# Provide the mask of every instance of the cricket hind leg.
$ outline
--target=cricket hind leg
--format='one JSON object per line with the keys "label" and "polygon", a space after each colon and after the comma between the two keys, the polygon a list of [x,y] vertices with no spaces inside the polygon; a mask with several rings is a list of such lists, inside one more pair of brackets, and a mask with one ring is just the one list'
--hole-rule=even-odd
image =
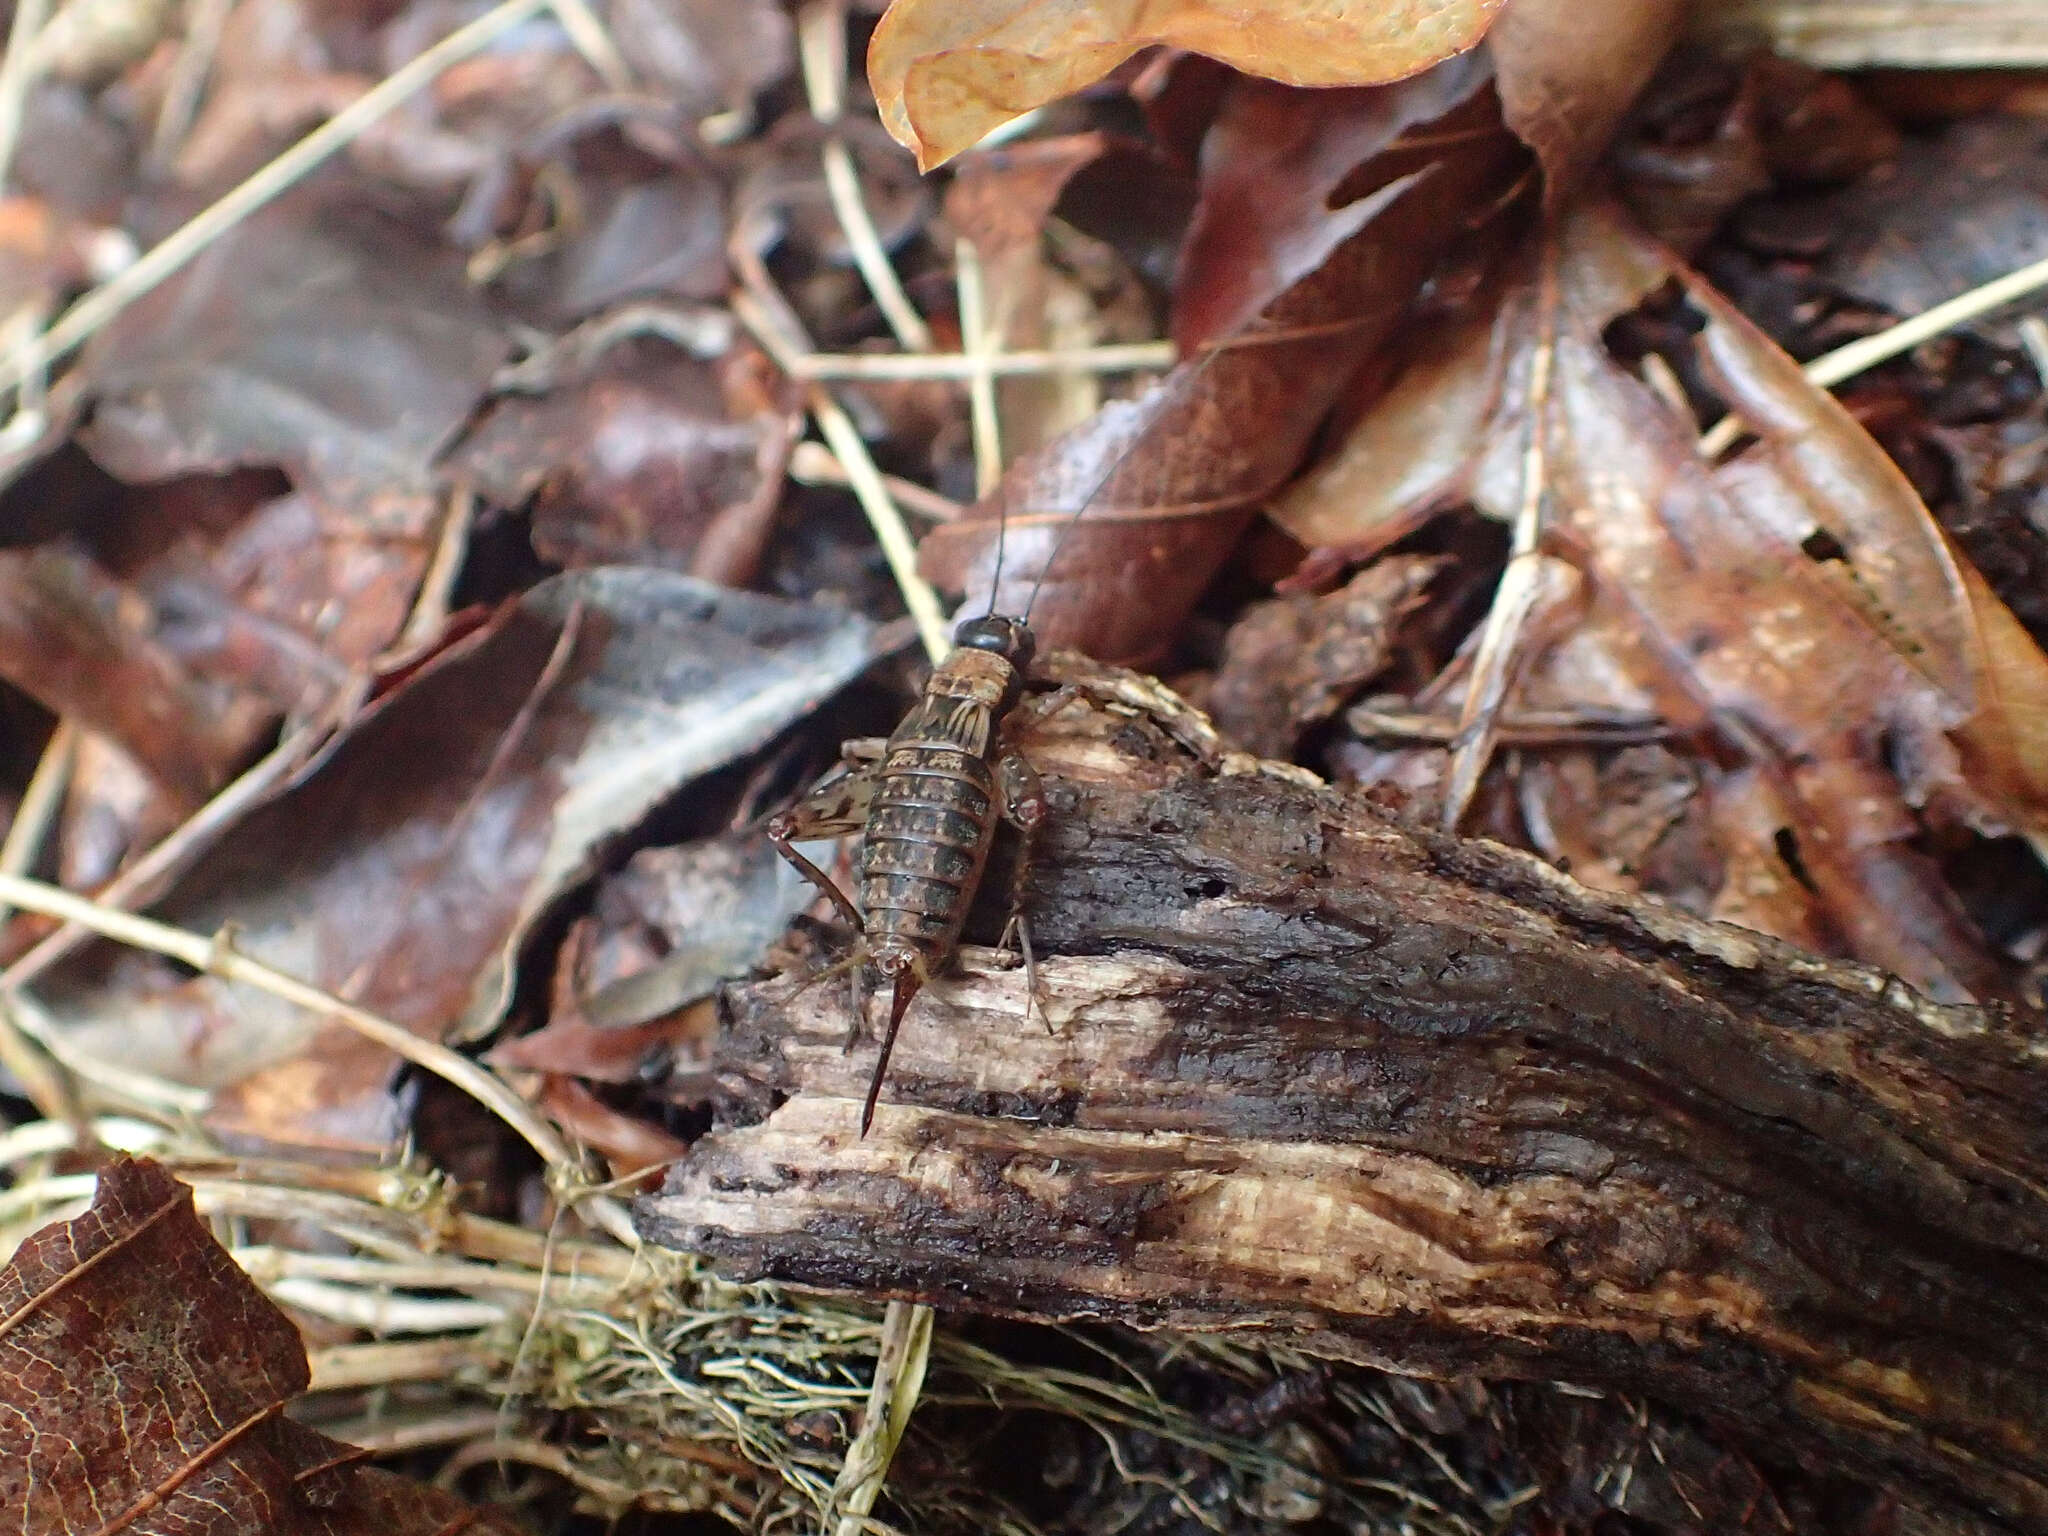
{"label": "cricket hind leg", "polygon": [[857,907],[833,879],[793,846],[794,842],[848,837],[863,831],[881,780],[878,764],[887,747],[882,738],[849,740],[841,750],[846,771],[828,776],[793,807],[770,818],[764,829],[769,842],[786,861],[833,903],[858,934],[865,931],[865,923]]}
{"label": "cricket hind leg", "polygon": [[850,1053],[863,1032],[867,1000],[863,974],[871,959],[864,918],[840,885],[793,846],[794,841],[846,837],[864,830],[881,778],[879,766],[887,751],[887,738],[855,738],[844,743],[841,752],[842,772],[831,773],[792,808],[769,819],[764,833],[777,852],[836,906],[858,935],[851,954],[805,979],[791,998],[844,971],[849,977],[851,1017],[842,1052]]}
{"label": "cricket hind leg", "polygon": [[1018,830],[1020,847],[1010,882],[1010,915],[998,948],[1007,948],[1013,932],[1025,965],[1027,992],[1026,1016],[1035,1005],[1049,1033],[1055,1033],[1043,1001],[1028,921],[1023,909],[1023,895],[1031,864],[1036,832],[1050,809],[1041,780],[1022,752],[1006,743],[998,747],[992,767],[1002,816]]}

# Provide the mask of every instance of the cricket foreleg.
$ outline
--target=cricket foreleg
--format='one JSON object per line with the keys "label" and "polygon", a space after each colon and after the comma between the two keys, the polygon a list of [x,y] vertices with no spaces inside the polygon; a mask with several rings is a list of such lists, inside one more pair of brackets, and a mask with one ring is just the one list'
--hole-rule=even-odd
{"label": "cricket foreleg", "polygon": [[1048,814],[1048,804],[1041,780],[1024,755],[1013,746],[999,745],[993,763],[995,782],[1003,815],[1019,832],[1020,849],[1011,880],[1011,909],[1004,936],[1005,947],[1011,930],[1015,932],[1025,967],[1027,988],[1027,1019],[1032,1006],[1036,1004],[1050,1034],[1053,1030],[1051,1020],[1042,1003],[1028,921],[1023,910],[1023,897],[1033,854],[1036,830]]}

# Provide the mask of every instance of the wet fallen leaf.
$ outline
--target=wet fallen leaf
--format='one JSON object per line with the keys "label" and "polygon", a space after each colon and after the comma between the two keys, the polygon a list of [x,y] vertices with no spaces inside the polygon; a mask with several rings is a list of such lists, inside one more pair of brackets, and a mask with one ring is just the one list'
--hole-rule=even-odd
{"label": "wet fallen leaf", "polygon": [[[1988,822],[2041,825],[2039,699],[2048,662],[1956,559],[1909,485],[1839,405],[1674,258],[1608,211],[1583,210],[1566,222],[1555,258],[1557,306],[1542,307],[1535,267],[1507,295],[1492,327],[1473,326],[1410,371],[1331,464],[1273,505],[1275,518],[1305,543],[1371,551],[1429,510],[1468,497],[1496,517],[1514,515],[1530,419],[1528,371],[1543,347],[1555,356],[1545,416],[1550,492],[1561,512],[1552,533],[1640,629],[1664,667],[1708,709],[1717,729],[1775,779],[1803,870],[1850,950],[1938,996],[1998,995],[2001,980],[1928,861],[1912,850],[1913,804],[1936,792],[1965,796]],[[1695,422],[1617,363],[1602,339],[1611,320],[1676,282],[1705,320],[1696,345],[1700,370],[1756,434],[1755,443],[1718,468],[1697,456]],[[1453,426],[1417,418],[1433,410],[1432,380],[1447,383]]]}
{"label": "wet fallen leaf", "polygon": [[1689,808],[1701,789],[1696,765],[1661,745],[1649,743],[1598,755],[1583,748],[1532,754],[1517,782],[1527,821],[1532,798],[1541,800],[1541,829],[1531,828],[1540,850],[1581,883],[1602,890],[1633,891],[1643,889],[1639,874],[1653,851]]}
{"label": "wet fallen leaf", "polygon": [[[852,615],[722,589],[657,571],[610,568],[570,574],[540,585],[481,632],[451,647],[367,711],[291,790],[246,817],[154,909],[166,920],[204,932],[232,924],[238,948],[434,1038],[471,1038],[493,1025],[505,1006],[525,936],[565,889],[586,877],[598,849],[683,785],[756,749],[870,662],[871,626]],[[208,977],[188,978],[102,950],[86,952],[48,979],[46,996],[57,1019],[82,1043],[164,1076],[217,1090],[216,1123],[277,1140],[376,1148],[395,1130],[388,1054],[279,1001]]]}
{"label": "wet fallen leaf", "polygon": [[[1177,245],[1193,203],[1193,182],[1143,144],[1096,131],[973,151],[958,161],[943,204],[947,223],[972,245],[982,273],[981,345],[995,350],[1066,349],[1149,338],[1154,332],[1153,303],[1134,272],[1118,258]],[[1010,459],[1033,450],[1082,421],[1102,404],[1102,378],[1076,370],[996,380],[995,393],[1002,452]],[[1077,220],[1103,230],[1117,244],[1089,241],[1074,227]],[[1055,212],[1071,203],[1074,210],[1051,238]],[[1081,261],[1093,257],[1093,270],[1081,269]]]}
{"label": "wet fallen leaf", "polygon": [[780,120],[758,144],[747,147],[746,168],[734,192],[734,224],[763,252],[786,246],[814,261],[843,266],[853,263],[852,247],[826,184],[821,155],[825,144],[834,137],[846,142],[865,204],[884,249],[894,250],[926,223],[932,208],[931,190],[902,149],[867,118],[852,118],[835,125],[823,125],[809,117],[793,115]]}
{"label": "wet fallen leaf", "polygon": [[794,31],[788,11],[774,0],[612,0],[604,8],[621,52],[637,75],[657,84],[679,108],[697,118],[717,112],[750,112],[756,95],[795,69]]}
{"label": "wet fallen leaf", "polygon": [[1840,952],[1843,938],[1830,920],[1824,903],[1786,857],[1798,847],[1790,831],[1796,817],[1769,773],[1751,768],[1721,774],[1710,784],[1708,804],[1715,844],[1724,868],[1708,914],[1789,940],[1817,953]]}
{"label": "wet fallen leaf", "polygon": [[[191,810],[188,801],[161,788],[126,752],[104,735],[82,732],[57,830],[57,877],[68,889],[91,890],[112,878],[137,849],[171,832]],[[42,932],[47,923],[22,916],[16,922]]]}
{"label": "wet fallen leaf", "polygon": [[297,1330],[238,1267],[196,1217],[191,1191],[154,1162],[123,1159],[102,1170],[91,1210],[30,1236],[0,1275],[0,1520],[23,1534],[207,1532],[211,1536],[380,1531],[389,1536],[518,1529],[441,1491],[361,1465],[365,1453],[292,1423],[282,1411],[309,1383],[306,1355]]}
{"label": "wet fallen leaf", "polygon": [[27,551],[0,551],[0,675],[53,710],[113,739],[163,787],[193,806],[220,785],[257,740],[269,713],[258,700],[197,674],[177,657],[161,636],[165,616],[73,547],[54,544]]}
{"label": "wet fallen leaf", "polygon": [[494,403],[451,456],[451,465],[491,502],[504,507],[532,506],[534,548],[546,560],[561,566],[630,563],[684,570],[739,587],[754,581],[780,496],[783,472],[799,419],[762,387],[753,354],[745,349],[713,365],[662,344],[636,343],[612,348],[589,374],[536,397],[505,397]]}
{"label": "wet fallen leaf", "polygon": [[1184,254],[1173,329],[1185,352],[1209,348],[1138,399],[1112,403],[1082,427],[1011,466],[1000,485],[962,520],[934,530],[922,548],[922,569],[941,586],[967,591],[970,606],[988,601],[999,528],[1004,552],[998,609],[1031,615],[1044,643],[1075,646],[1108,661],[1153,658],[1164,649],[1249,520],[1252,506],[1293,473],[1323,414],[1356,368],[1393,329],[1452,244],[1484,237],[1464,224],[1473,209],[1496,209],[1523,178],[1525,152],[1501,126],[1484,55],[1473,54],[1383,90],[1311,93],[1241,80],[1212,131],[1197,214]]}
{"label": "wet fallen leaf", "polygon": [[[680,847],[645,849],[599,888],[595,912],[602,929],[579,1005],[601,1028],[629,1025],[710,996],[720,982],[750,970],[788,927],[790,921],[816,899],[816,891],[752,829]],[[616,946],[652,951],[654,965],[628,966],[606,958]]]}
{"label": "wet fallen leaf", "polygon": [[[1652,233],[1690,257],[1731,212],[1758,191],[1840,184],[1889,159],[1899,149],[1900,133],[1844,80],[1765,52],[1736,60],[1717,50],[1682,48],[1658,73],[1610,152],[1619,194]],[[1766,217],[1777,211],[1781,227],[1831,231],[1808,190],[1807,195],[1761,206]]]}
{"label": "wet fallen leaf", "polygon": [[1404,0],[1363,13],[1353,7],[1272,4],[1225,6],[1201,0],[1064,7],[1014,0],[893,0],[869,44],[868,72],[883,122],[927,170],[966,149],[1005,121],[1102,78],[1142,48],[1158,45],[1209,55],[1248,73],[1300,86],[1360,86],[1401,79],[1472,47],[1501,10],[1500,0]]}
{"label": "wet fallen leaf", "polygon": [[614,1178],[625,1178],[675,1161],[688,1151],[688,1143],[642,1118],[609,1106],[589,1088],[572,1077],[552,1075],[546,1078],[537,1099],[540,1108],[577,1141],[606,1157]]}
{"label": "wet fallen leaf", "polygon": [[548,309],[565,321],[574,321],[631,298],[716,299],[728,289],[724,187],[707,171],[672,168],[650,179],[586,187],[584,221],[567,239],[554,261],[557,268]]}
{"label": "wet fallen leaf", "polygon": [[[1919,312],[2048,255],[2048,126],[2038,118],[1992,116],[1954,126],[1934,139],[1905,140],[1895,161],[1872,172],[1827,204],[1826,217],[1834,235],[1820,273],[1832,286],[1903,316]],[[2012,323],[2018,314],[2042,309],[2039,295],[1977,324],[1980,330],[2009,346],[2015,343]]]}
{"label": "wet fallen leaf", "polygon": [[817,891],[752,828],[677,847],[644,848],[619,872],[600,880],[591,917],[577,922],[561,952],[555,995],[545,1027],[495,1047],[494,1063],[620,1084],[644,1079],[650,1068],[701,1065],[706,1061],[714,1022],[694,1006],[711,999],[721,984],[756,967],[797,916],[815,902]]}
{"label": "wet fallen leaf", "polygon": [[140,482],[246,466],[281,466],[300,490],[340,504],[432,491],[432,460],[474,409],[509,348],[499,326],[466,282],[458,256],[379,213],[366,196],[315,186],[288,196],[220,239],[188,268],[127,310],[85,350],[79,365],[98,406],[81,439],[93,456],[120,478]]}

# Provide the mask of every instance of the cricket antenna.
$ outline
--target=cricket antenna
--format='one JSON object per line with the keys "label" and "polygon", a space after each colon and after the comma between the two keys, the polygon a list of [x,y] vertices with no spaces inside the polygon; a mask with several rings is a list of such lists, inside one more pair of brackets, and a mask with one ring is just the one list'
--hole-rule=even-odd
{"label": "cricket antenna", "polygon": [[[987,616],[994,617],[999,593],[1004,560],[1008,517],[1004,515],[998,518],[998,534]],[[1036,591],[1034,587],[1033,596],[1035,601]]]}
{"label": "cricket antenna", "polygon": [[[1115,453],[1084,494],[1057,534],[1053,545],[1031,586],[1020,620],[1028,625],[1035,603],[1069,536],[1094,504],[1098,496],[1152,434],[1158,422],[1156,418],[1137,422],[1129,441]],[[1205,343],[1200,360],[1183,374],[1184,361],[1158,383],[1153,393],[1186,392],[1224,349],[1221,345]],[[1003,558],[1003,540],[1007,522],[1006,516],[998,533],[995,581],[991,591],[991,612],[996,600]],[[1113,410],[1120,406],[1135,410],[1150,396],[1142,395],[1132,400],[1112,402],[1104,410]]]}

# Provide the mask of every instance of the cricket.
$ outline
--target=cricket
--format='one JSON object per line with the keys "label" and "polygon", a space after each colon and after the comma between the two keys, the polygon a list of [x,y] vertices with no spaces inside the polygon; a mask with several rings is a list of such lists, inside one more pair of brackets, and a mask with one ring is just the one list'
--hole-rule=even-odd
{"label": "cricket", "polygon": [[[770,819],[766,833],[774,848],[837,905],[860,937],[847,964],[854,974],[854,1021],[846,1046],[850,1050],[864,1023],[865,994],[858,977],[866,964],[892,984],[888,1021],[859,1125],[866,1136],[905,1011],[935,971],[951,960],[987,865],[998,819],[1007,820],[1027,841],[1046,813],[1045,793],[1033,767],[1001,731],[1021,698],[1036,644],[1027,622],[991,613],[959,624],[952,651],[935,667],[920,699],[890,737],[849,740],[842,749],[842,767],[793,808]],[[862,839],[857,861],[858,903],[792,845],[797,841],[855,835]],[[1030,993],[1036,995],[1035,966],[1024,916],[1013,909],[1011,923],[1025,958]]]}
{"label": "cricket", "polygon": [[[989,861],[998,821],[1010,823],[1022,838],[1003,946],[1014,934],[1027,976],[1027,1013],[1039,997],[1036,963],[1021,897],[1030,862],[1033,835],[1048,811],[1038,774],[1005,733],[1072,696],[1067,686],[1020,710],[1037,648],[1029,617],[1068,537],[1139,446],[1135,440],[1113,457],[1061,525],[1018,618],[993,611],[1001,587],[1008,518],[998,523],[988,611],[958,623],[952,650],[936,664],[917,702],[888,738],[860,738],[843,743],[840,764],[792,808],[769,819],[764,832],[775,849],[830,900],[856,931],[854,950],[813,982],[842,968],[852,972],[853,1020],[845,1046],[850,1052],[865,1026],[867,1007],[861,973],[871,966],[892,988],[887,1022],[859,1124],[863,1137],[869,1130],[904,1013],[920,991],[953,957]],[[856,866],[857,901],[794,846],[795,842],[860,836]],[[1187,374],[1186,388],[1216,360],[1212,350]]]}

